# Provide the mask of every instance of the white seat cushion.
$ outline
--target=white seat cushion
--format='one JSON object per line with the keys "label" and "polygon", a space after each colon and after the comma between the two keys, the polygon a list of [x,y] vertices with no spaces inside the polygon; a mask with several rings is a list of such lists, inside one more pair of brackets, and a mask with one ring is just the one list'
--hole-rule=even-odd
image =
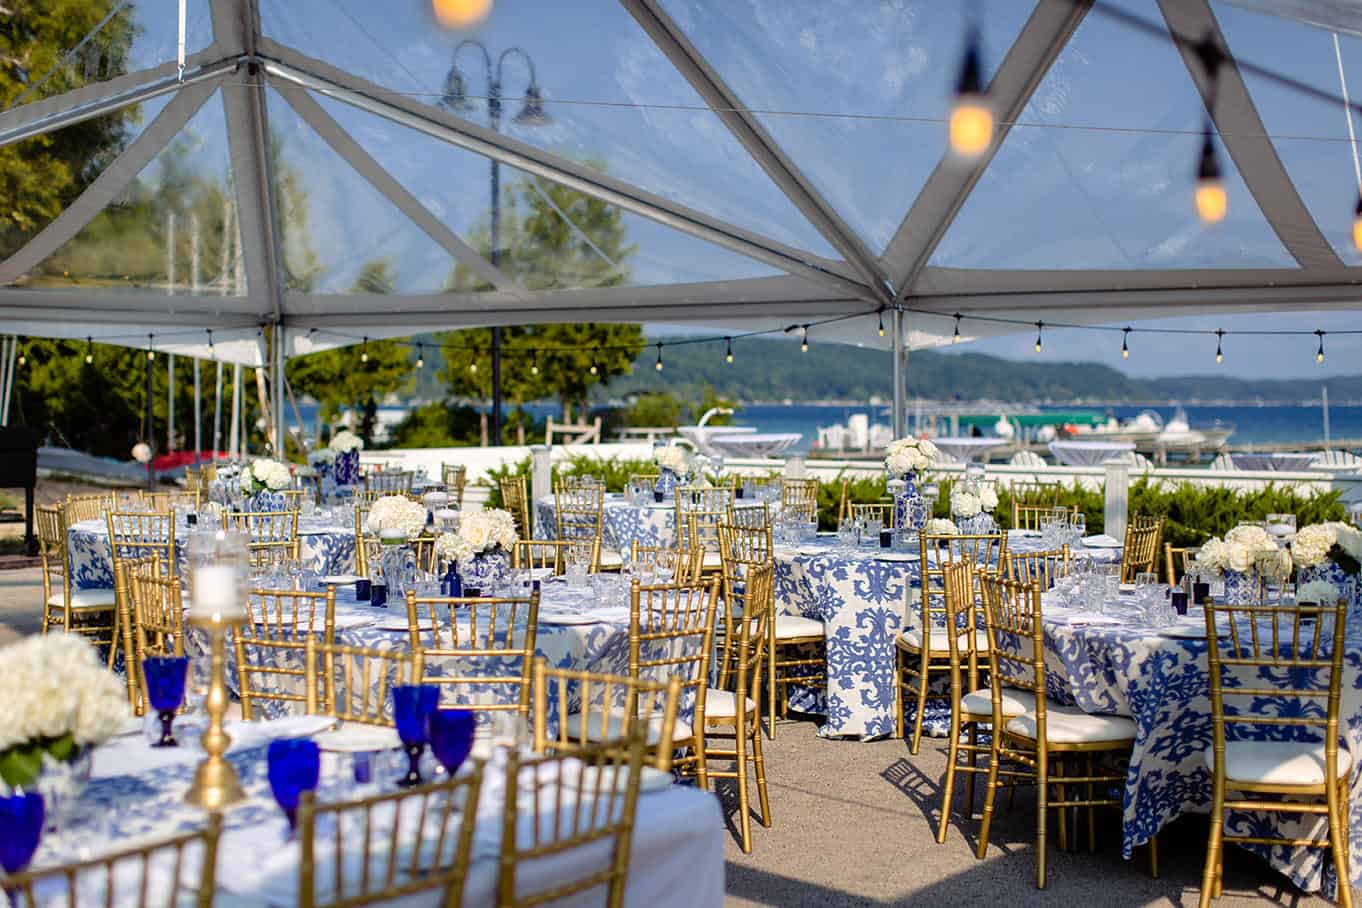
{"label": "white seat cushion", "polygon": [[[1135,723],[1127,717],[1086,713],[1077,708],[1047,703],[1046,708],[1047,741],[1059,744],[1114,742],[1135,739],[1137,730]],[[1036,716],[1033,710],[1009,720],[1006,726],[1006,731],[1032,739],[1036,738]]]}
{"label": "white seat cushion", "polygon": [[[1003,687],[1000,692],[1002,712],[1005,717],[1019,716],[1034,710],[1035,704],[1034,693],[1007,687]],[[978,715],[992,715],[992,702],[990,689],[981,689],[962,695],[961,706],[963,712]]]}
{"label": "white seat cushion", "polygon": [[722,560],[720,552],[708,550],[703,553],[702,564],[702,568],[706,570],[716,570],[722,568]]}
{"label": "white seat cushion", "polygon": [[[82,609],[106,609],[115,607],[115,591],[111,589],[72,589],[71,596],[71,603],[73,608]],[[52,594],[47,601],[48,606],[60,607],[64,605],[64,595],[60,590]]]}
{"label": "white seat cushion", "polygon": [[600,567],[604,569],[619,569],[622,565],[622,558],[618,552],[603,546],[599,556]]}
{"label": "white seat cushion", "polygon": [[[708,688],[706,692],[705,714],[707,718],[735,718],[735,694],[731,691]],[[750,698],[744,697],[748,713],[757,711],[757,703]]]}
{"label": "white seat cushion", "polygon": [[820,621],[801,616],[781,614],[776,616],[775,625],[775,633],[777,640],[781,640],[802,637],[822,637],[824,633],[824,624]]}
{"label": "white seat cushion", "polygon": [[[1299,785],[1320,785],[1324,783],[1325,759],[1323,743],[1293,742],[1240,741],[1226,743],[1226,778],[1230,781],[1270,784]],[[1337,757],[1337,770],[1341,777],[1346,777],[1350,772],[1352,761],[1351,755],[1340,747]],[[1214,770],[1214,748],[1207,748],[1203,755],[1206,765]]]}
{"label": "white seat cushion", "polygon": [[[586,717],[585,734],[582,729],[583,714],[575,713],[570,714],[567,719],[569,735],[576,740],[584,739],[590,741],[613,740],[623,737],[623,712],[616,708],[609,713],[602,738],[602,717],[600,711],[594,711]],[[647,743],[651,745],[655,744],[661,739],[662,723],[662,716],[655,714],[648,719]],[[678,717],[673,730],[673,740],[678,741],[690,738],[692,734],[691,725]]]}
{"label": "white seat cushion", "polygon": [[[922,646],[922,637],[919,629],[914,628],[905,631],[899,635],[899,641],[914,649],[920,650]],[[948,652],[949,644],[943,629],[934,628],[931,637],[932,652]],[[975,635],[975,647],[977,651],[986,651],[988,647],[988,633],[984,630],[976,630]],[[967,654],[968,641],[967,632],[958,638],[958,645],[962,654]]]}

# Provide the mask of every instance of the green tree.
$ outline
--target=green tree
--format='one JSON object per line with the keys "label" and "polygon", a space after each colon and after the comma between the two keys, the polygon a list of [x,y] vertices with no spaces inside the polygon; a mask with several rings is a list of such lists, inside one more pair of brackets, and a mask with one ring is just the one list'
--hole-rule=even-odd
{"label": "green tree", "polygon": [[[344,409],[356,409],[367,416],[361,420],[360,433],[367,445],[372,439],[378,396],[390,393],[405,393],[412,386],[412,370],[409,345],[404,339],[367,341],[358,349],[352,347],[340,348],[290,359],[287,366],[288,379],[296,392],[310,395],[320,403],[322,421],[333,422]],[[397,281],[388,260],[374,260],[362,266],[353,288],[356,292],[391,293]]]}
{"label": "green tree", "polygon": [[[498,265],[518,285],[535,290],[620,286],[630,278],[628,262],[638,248],[628,242],[621,210],[577,191],[542,178],[528,177],[503,188]],[[645,346],[640,326],[585,323],[503,328],[502,396],[520,403],[556,396],[566,415],[574,405],[584,405],[591,388],[631,371],[633,360]],[[471,329],[442,335],[442,347],[446,364],[443,374],[451,394],[462,397],[489,398],[491,329]],[[461,263],[454,268],[446,285],[450,291],[469,292],[486,289],[486,285]],[[490,219],[486,219],[470,235],[471,244],[491,259]]]}

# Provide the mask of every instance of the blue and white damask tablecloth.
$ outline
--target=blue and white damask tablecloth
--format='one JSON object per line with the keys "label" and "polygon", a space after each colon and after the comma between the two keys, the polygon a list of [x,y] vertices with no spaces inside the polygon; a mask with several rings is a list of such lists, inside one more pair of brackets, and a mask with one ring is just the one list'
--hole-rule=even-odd
{"label": "blue and white damask tablecloth", "polygon": [[[35,870],[99,857],[119,849],[201,829],[208,814],[183,802],[203,752],[195,746],[154,750],[137,734],[114,739],[94,752],[91,782],[72,809],[77,820],[44,837],[31,865]],[[215,905],[231,908],[297,905],[300,843],[286,840],[287,823],[271,794],[267,774],[266,750],[269,739],[311,735],[333,723],[324,717],[295,717],[271,722],[230,723],[228,730],[235,740],[228,757],[240,775],[247,799],[223,813],[223,832],[217,856]],[[723,904],[723,825],[716,797],[692,787],[674,786],[640,795],[632,840],[626,904],[682,908],[693,905],[715,908]],[[504,757],[496,756],[486,764],[462,905],[495,905],[506,781]],[[116,875],[115,904],[186,904],[199,878],[201,851],[188,849],[180,866],[171,859],[151,863],[149,893],[138,894],[142,874],[129,867]],[[347,754],[324,754],[318,800],[329,803],[397,789],[382,777],[362,793],[351,781]],[[577,850],[546,865],[527,864],[521,871],[523,894],[552,886],[554,871],[576,878],[593,872],[606,853]],[[100,867],[76,878],[82,904],[104,904],[104,870]],[[347,869],[361,867],[365,836],[359,833],[344,838]],[[37,891],[39,906],[66,906],[65,890],[60,885]],[[400,905],[435,908],[443,902],[438,889],[405,898]],[[382,814],[374,814],[378,828],[371,853],[382,853],[388,838]],[[317,874],[318,899],[332,900],[330,872]],[[319,853],[334,853],[334,832],[319,827]],[[178,899],[168,890],[178,866],[182,886]],[[520,814],[530,817],[532,802],[521,792]],[[354,895],[356,873],[347,870],[346,895]],[[422,771],[434,772],[433,760]]]}
{"label": "blue and white damask tablecloth", "polygon": [[[1209,699],[1208,650],[1201,609],[1194,607],[1177,628],[1156,629],[1135,618],[1082,615],[1062,606],[1056,594],[1045,595],[1043,626],[1046,646],[1047,686],[1050,698],[1092,712],[1132,717],[1138,727],[1123,796],[1123,851],[1127,858],[1169,822],[1186,812],[1208,812],[1211,804],[1211,779],[1202,754],[1212,745],[1211,705]],[[1332,893],[1336,885],[1333,861],[1327,850],[1254,846],[1302,889]],[[1362,638],[1351,636],[1347,643],[1340,725],[1356,766],[1362,750]],[[1310,837],[1309,827],[1262,813],[1232,814],[1226,831],[1242,835]],[[1355,771],[1351,788],[1352,864],[1354,882],[1362,882],[1362,774]]]}
{"label": "blue and white damask tablecloth", "polygon": [[[800,711],[826,716],[819,734],[825,737],[854,737],[870,739],[892,734],[895,726],[895,637],[908,627],[909,607],[922,583],[917,553],[886,553],[874,547],[840,551],[832,540],[822,536],[817,543],[776,549],[776,607],[781,612],[822,620],[825,630],[827,677],[826,691],[795,690],[790,706]],[[1109,563],[1120,561],[1121,549],[1078,547],[1072,553],[1074,558]],[[1008,551],[1040,551],[1045,548],[1038,537],[1013,531],[1008,534]],[[928,713],[927,732],[936,736],[945,735],[949,719],[933,721]]]}
{"label": "blue and white damask tablecloth", "polygon": [[[114,587],[113,570],[107,523],[103,518],[74,523],[67,532],[69,566],[74,587],[82,589],[109,589]],[[347,573],[354,569],[355,539],[353,530],[331,521],[314,518],[302,518],[299,523],[300,559],[304,565],[320,575]],[[188,527],[177,527],[177,547],[182,551],[190,532]]]}
{"label": "blue and white damask tablecloth", "polygon": [[[634,505],[617,493],[605,496],[602,518],[602,549],[611,552],[628,548],[634,540],[642,546],[672,546],[676,530],[676,507],[673,501]],[[552,495],[537,499],[535,537],[543,539],[557,538],[556,506]]]}

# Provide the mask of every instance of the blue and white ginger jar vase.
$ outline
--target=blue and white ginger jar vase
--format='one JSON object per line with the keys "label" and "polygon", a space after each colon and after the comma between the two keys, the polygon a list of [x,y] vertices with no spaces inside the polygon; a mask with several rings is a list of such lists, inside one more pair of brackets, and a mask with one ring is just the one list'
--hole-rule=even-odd
{"label": "blue and white ginger jar vase", "polygon": [[900,532],[916,533],[922,529],[930,515],[927,502],[920,493],[915,472],[910,471],[902,476],[904,487],[895,497],[895,520]]}

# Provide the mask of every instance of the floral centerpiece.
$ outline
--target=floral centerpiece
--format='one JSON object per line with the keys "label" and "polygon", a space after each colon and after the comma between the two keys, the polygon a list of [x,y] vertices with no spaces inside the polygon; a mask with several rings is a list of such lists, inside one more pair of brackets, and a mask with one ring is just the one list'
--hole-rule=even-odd
{"label": "floral centerpiece", "polygon": [[0,711],[0,780],[9,791],[25,789],[43,794],[50,829],[61,821],[65,809],[77,798],[89,778],[91,750],[117,733],[130,715],[125,685],[107,669],[92,645],[80,635],[61,633],[29,637],[0,649],[0,690],[6,691],[6,708]]}
{"label": "floral centerpiece", "polygon": [[923,529],[927,534],[936,535],[957,535],[960,531],[954,522],[949,519],[943,518],[930,518],[925,523]]}
{"label": "floral centerpiece", "polygon": [[1296,596],[1297,602],[1324,605],[1333,605],[1338,599],[1343,597],[1344,591],[1334,584],[1323,580],[1311,580],[1306,582],[1298,584]]}
{"label": "floral centerpiece", "polygon": [[984,513],[992,514],[997,508],[999,501],[995,486],[991,483],[985,483],[980,486],[978,495],[981,509]]}
{"label": "floral centerpiece", "polygon": [[1203,544],[1196,557],[1196,564],[1203,572],[1224,577],[1224,598],[1227,604],[1240,605],[1255,601],[1258,595],[1260,580],[1260,565],[1275,573],[1281,572],[1283,555],[1290,556],[1278,549],[1272,537],[1261,526],[1241,525],[1227,532],[1223,540],[1214,537]]}
{"label": "floral centerpiece", "polygon": [[929,515],[929,509],[917,486],[917,474],[934,463],[938,456],[938,448],[928,440],[908,437],[892,441],[887,448],[884,463],[887,472],[901,481],[902,487],[895,490],[895,520],[901,532],[916,532],[923,527]]}
{"label": "floral centerpiece", "polygon": [[[957,484],[952,491],[950,502],[952,516],[956,519],[961,533],[972,534],[980,534],[992,532],[994,528],[993,518],[983,508],[982,487],[978,493],[972,491],[963,484]],[[996,507],[996,494],[993,499]]]}
{"label": "floral centerpiece", "polygon": [[335,481],[341,485],[356,485],[360,482],[359,469],[359,453],[363,448],[363,441],[355,434],[347,430],[341,430],[332,437],[329,447],[335,454],[333,469]]}
{"label": "floral centerpiece", "polygon": [[655,486],[655,492],[665,498],[674,495],[678,480],[689,475],[693,466],[690,455],[685,448],[674,444],[654,448],[654,459],[659,468],[660,474]]}
{"label": "floral centerpiece", "polygon": [[1350,609],[1362,608],[1362,540],[1362,532],[1346,523],[1332,522],[1308,525],[1298,530],[1290,547],[1298,570],[1297,600],[1302,601],[1315,601],[1303,599],[1302,588],[1312,584],[1323,584],[1333,588],[1333,600],[1340,597],[1350,602]]}
{"label": "floral centerpiece", "polygon": [[425,529],[427,513],[423,505],[400,495],[379,497],[372,505],[363,525],[364,533],[369,536],[378,536],[381,546],[380,571],[387,588],[387,598],[397,600],[405,596],[407,575],[415,568],[415,556],[409,543],[419,537]]}
{"label": "floral centerpiece", "polygon": [[510,554],[518,537],[513,516],[507,511],[498,508],[469,513],[462,517],[456,532],[440,534],[435,543],[435,553],[438,560],[457,563],[466,595],[472,589],[487,594],[493,590],[498,582],[510,570]]}
{"label": "floral centerpiece", "polygon": [[281,492],[291,486],[292,478],[289,467],[275,460],[262,458],[254,461],[242,469],[239,478],[239,483],[242,494],[246,497],[246,509],[252,511],[282,511],[286,509],[286,498]]}

